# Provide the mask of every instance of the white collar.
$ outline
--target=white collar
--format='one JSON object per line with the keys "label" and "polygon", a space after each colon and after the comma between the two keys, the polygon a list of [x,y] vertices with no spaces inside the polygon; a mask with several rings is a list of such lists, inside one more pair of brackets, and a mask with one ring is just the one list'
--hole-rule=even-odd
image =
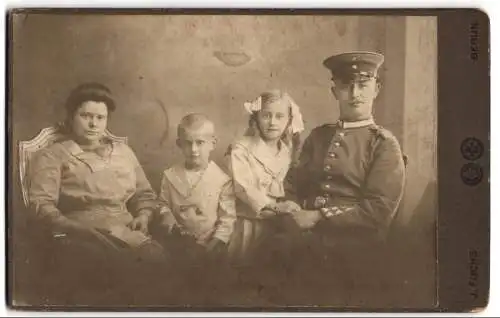
{"label": "white collar", "polygon": [[185,197],[191,197],[192,194],[196,192],[200,185],[201,185],[205,182],[210,182],[210,185],[216,188],[219,181],[224,182],[226,175],[219,167],[214,161],[210,161],[206,169],[199,172],[202,174],[197,183],[195,184],[190,184],[187,179],[186,170],[183,162],[175,165],[165,171],[164,173],[166,177],[176,190]]}
{"label": "white collar", "polygon": [[266,144],[263,139],[258,136],[247,136],[241,140],[237,143],[247,149],[252,155],[256,159],[272,174],[275,175],[282,173],[284,169],[288,170],[288,163],[284,165],[284,161],[288,162],[290,160],[291,152],[289,148],[284,142],[280,140],[280,145],[281,147],[278,154],[271,152],[270,148]]}
{"label": "white collar", "polygon": [[355,128],[363,127],[371,125],[375,123],[373,119],[374,118],[369,118],[369,119],[351,122],[347,122],[340,120],[337,123],[338,126],[344,129]]}

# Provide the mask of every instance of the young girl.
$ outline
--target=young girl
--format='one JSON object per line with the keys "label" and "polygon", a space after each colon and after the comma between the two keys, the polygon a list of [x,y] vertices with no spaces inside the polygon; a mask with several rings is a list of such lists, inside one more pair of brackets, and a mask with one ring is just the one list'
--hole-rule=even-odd
{"label": "young girl", "polygon": [[255,101],[243,104],[245,108],[250,115],[249,126],[246,133],[242,138],[231,145],[226,156],[229,172],[233,179],[236,198],[236,205],[237,219],[228,248],[230,257],[240,261],[251,260],[261,243],[265,240],[275,231],[272,220],[278,215],[292,213],[301,208],[293,202],[284,200],[284,179],[298,150],[299,144],[299,134],[304,128],[301,114],[299,108],[287,93],[277,90],[272,90],[261,94]]}

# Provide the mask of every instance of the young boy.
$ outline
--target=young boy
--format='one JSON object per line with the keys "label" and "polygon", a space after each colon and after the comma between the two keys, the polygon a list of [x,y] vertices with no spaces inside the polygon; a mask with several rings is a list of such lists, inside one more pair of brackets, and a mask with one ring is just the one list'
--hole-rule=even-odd
{"label": "young boy", "polygon": [[182,252],[189,254],[201,255],[206,255],[205,251],[209,253],[219,255],[226,250],[226,246],[232,233],[236,217],[235,204],[232,181],[210,158],[210,154],[214,150],[216,143],[214,124],[203,114],[193,113],[184,117],[178,126],[176,143],[181,150],[184,160],[164,171],[161,184],[160,197],[164,204],[163,213],[163,224],[168,226],[170,230],[182,238]]}

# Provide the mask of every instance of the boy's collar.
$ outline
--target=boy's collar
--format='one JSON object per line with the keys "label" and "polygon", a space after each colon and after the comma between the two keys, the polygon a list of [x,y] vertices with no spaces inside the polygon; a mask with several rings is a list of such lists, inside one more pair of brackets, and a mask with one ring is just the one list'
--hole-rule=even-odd
{"label": "boy's collar", "polygon": [[187,165],[186,161],[182,166],[184,170],[192,172],[201,172],[206,170],[207,169],[208,169],[212,162],[210,159],[206,164],[200,167],[189,168]]}
{"label": "boy's collar", "polygon": [[216,181],[211,179],[215,176],[220,175],[220,173],[218,174],[216,173],[221,171],[219,167],[212,161],[210,161],[207,167],[200,171],[203,175],[197,184],[192,187],[190,187],[187,181],[186,176],[186,170],[184,163],[181,163],[174,166],[166,171],[165,174],[168,180],[181,195],[185,197],[190,197],[200,183],[204,182],[206,178],[210,178],[209,182]]}

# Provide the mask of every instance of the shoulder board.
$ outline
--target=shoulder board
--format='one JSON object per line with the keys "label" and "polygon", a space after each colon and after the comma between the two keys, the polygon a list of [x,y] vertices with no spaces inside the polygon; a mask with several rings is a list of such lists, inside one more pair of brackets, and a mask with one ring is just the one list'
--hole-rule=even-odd
{"label": "shoulder board", "polygon": [[370,130],[374,132],[377,137],[384,139],[392,138],[394,135],[388,130],[379,125],[375,125],[370,127]]}

